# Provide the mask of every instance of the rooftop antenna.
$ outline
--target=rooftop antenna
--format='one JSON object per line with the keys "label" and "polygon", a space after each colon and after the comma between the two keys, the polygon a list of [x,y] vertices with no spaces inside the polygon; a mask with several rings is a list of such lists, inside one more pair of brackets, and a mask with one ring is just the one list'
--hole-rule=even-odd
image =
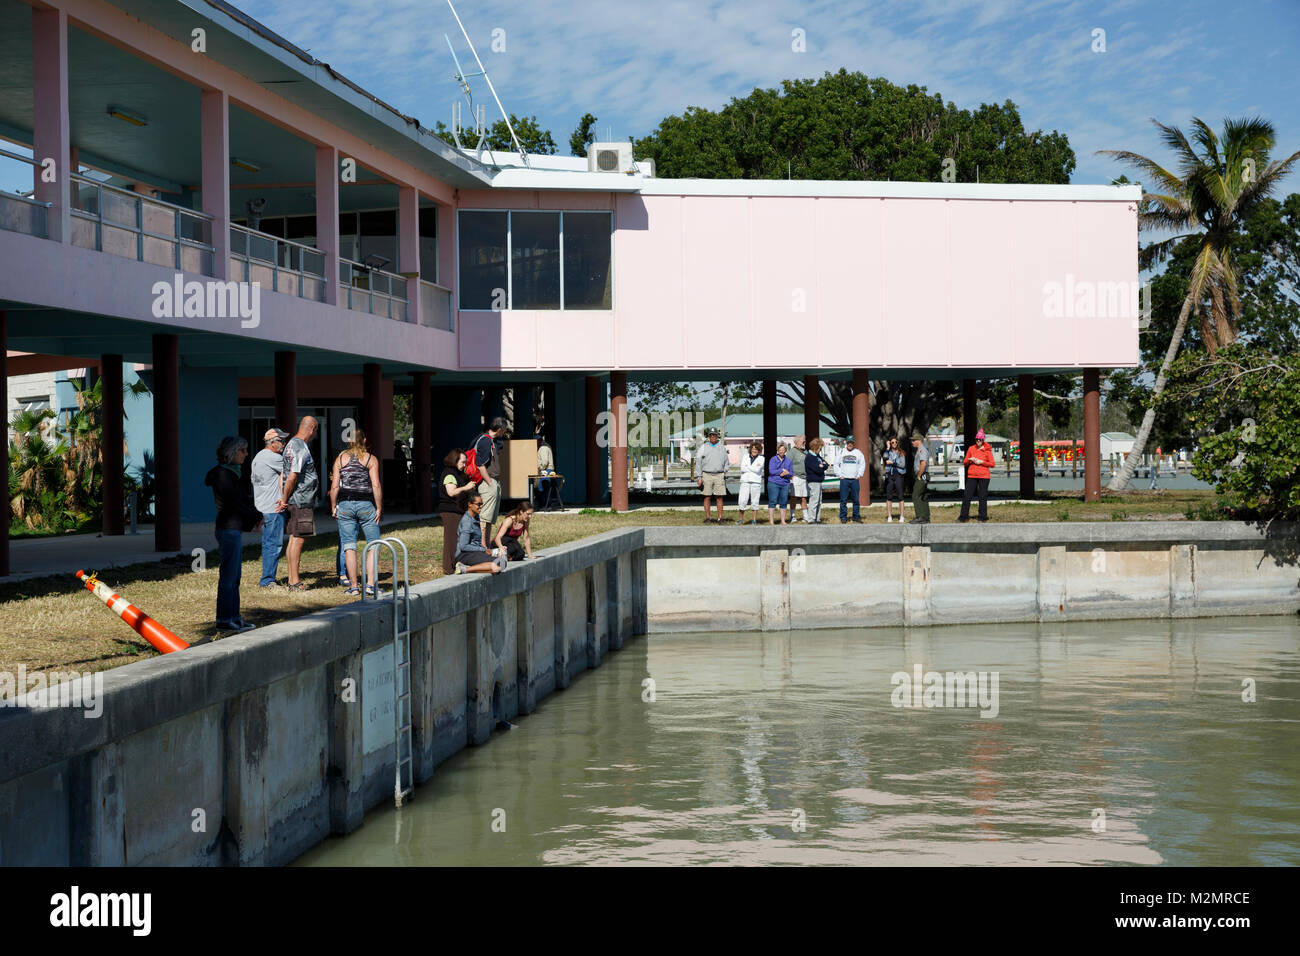
{"label": "rooftop antenna", "polygon": [[[491,80],[451,0],[446,1],[474,57],[479,69],[478,73],[466,74],[461,68],[449,38],[444,34],[456,66],[455,77],[462,87],[468,100],[470,96],[468,78],[474,76],[483,76],[507,126],[513,144],[524,166],[531,168],[527,154],[521,145]],[[486,133],[481,131],[478,149],[480,158],[486,137]]]}

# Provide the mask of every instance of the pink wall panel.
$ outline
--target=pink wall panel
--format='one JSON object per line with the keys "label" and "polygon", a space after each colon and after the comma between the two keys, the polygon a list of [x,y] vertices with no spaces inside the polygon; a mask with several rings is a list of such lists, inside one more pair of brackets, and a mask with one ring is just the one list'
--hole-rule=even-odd
{"label": "pink wall panel", "polygon": [[884,290],[882,271],[883,200],[872,198],[821,198],[815,201],[815,217],[819,351],[814,364],[842,368],[847,355],[852,355],[855,362],[870,365],[882,364],[885,353],[882,332],[882,305]]}
{"label": "pink wall panel", "polygon": [[681,366],[685,360],[684,324],[682,320],[682,198],[673,196],[645,197],[631,195],[620,197],[616,211],[613,259],[614,287],[616,363],[619,367],[650,368]]}
{"label": "pink wall panel", "polygon": [[[1117,203],[1079,203],[1077,207],[1078,227],[1077,280],[1095,282],[1095,300],[1100,307],[1093,318],[1076,320],[1078,360],[1083,365],[1108,366],[1127,363],[1136,352],[1141,303],[1139,280],[1134,250],[1138,241],[1133,204]],[[1117,314],[1116,300],[1125,294],[1122,305],[1128,314]],[[1124,235],[1131,235],[1131,242],[1116,241]]]}
{"label": "pink wall panel", "polygon": [[535,312],[538,332],[537,350],[540,366],[544,368],[605,370],[611,368],[614,351],[613,324],[609,312],[567,311]]}
{"label": "pink wall panel", "polygon": [[1062,365],[1077,361],[1075,322],[1045,314],[1045,294],[1051,282],[1065,283],[1069,274],[1076,273],[1076,203],[1015,202],[1013,206],[1015,226],[1013,265],[1015,280],[1014,322],[1015,326],[1014,359],[1020,365]]}
{"label": "pink wall panel", "polygon": [[1013,278],[1012,253],[1015,228],[1012,206],[1007,201],[949,201],[951,300],[951,353],[953,363],[1000,365],[1008,361],[1012,337]]}
{"label": "pink wall panel", "polygon": [[682,262],[686,360],[692,367],[742,367],[752,364],[752,280],[749,211],[749,200],[742,197],[692,197],[684,203],[682,236],[685,248]]}
{"label": "pink wall panel", "polygon": [[753,319],[749,332],[754,363],[759,366],[786,367],[817,364],[819,334],[817,319],[821,305],[818,289],[818,250],[825,240],[834,243],[836,237],[820,237],[815,219],[817,203],[790,197],[771,197],[749,201]]}
{"label": "pink wall panel", "polygon": [[520,311],[508,312],[471,312],[458,312],[459,341],[460,345],[459,356],[461,368],[534,368],[538,362],[537,331],[537,313]]}
{"label": "pink wall panel", "polygon": [[[883,267],[885,360],[889,365],[912,366],[946,365],[950,361],[948,307],[949,301],[948,202],[922,199],[892,199],[884,204],[884,262]],[[848,360],[855,361],[860,347],[847,350]]]}

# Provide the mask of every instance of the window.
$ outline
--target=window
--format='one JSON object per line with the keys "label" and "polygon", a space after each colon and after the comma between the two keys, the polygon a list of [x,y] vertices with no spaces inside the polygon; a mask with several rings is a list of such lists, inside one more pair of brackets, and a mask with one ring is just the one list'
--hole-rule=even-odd
{"label": "window", "polygon": [[612,213],[603,212],[509,211],[463,211],[459,212],[460,283],[459,308],[467,310],[529,309],[534,310],[607,310],[612,308],[611,273]]}
{"label": "window", "polygon": [[418,220],[420,271],[422,280],[436,283],[438,262],[437,233],[438,209],[434,206],[426,206],[419,209]]}

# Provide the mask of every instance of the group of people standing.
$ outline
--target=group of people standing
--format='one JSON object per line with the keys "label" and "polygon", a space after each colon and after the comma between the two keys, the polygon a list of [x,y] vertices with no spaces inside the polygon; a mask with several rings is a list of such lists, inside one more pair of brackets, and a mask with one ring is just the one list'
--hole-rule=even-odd
{"label": "group of people standing", "polygon": [[[774,455],[764,459],[762,442],[752,442],[741,456],[738,504],[741,524],[746,523],[746,512],[753,511],[752,523],[758,524],[761,494],[766,486],[769,525],[788,524],[801,511],[803,523],[822,524],[823,486],[830,465],[822,454],[824,443],[820,436],[809,440],[799,434],[790,446],[778,441]],[[729,459],[717,429],[710,429],[698,457],[700,475],[697,482],[704,495],[705,523],[723,524],[723,505],[726,492],[725,477]],[[987,492],[994,462],[992,451],[985,441],[985,432],[980,428],[963,461],[967,479],[959,522],[968,521],[972,496],[979,498],[978,520],[987,521]],[[861,523],[859,500],[862,480],[869,480],[866,457],[850,436],[837,466],[839,485],[839,521]],[[887,523],[892,523],[895,501],[900,524],[904,522],[904,481],[908,466],[902,443],[909,438],[889,437],[881,459],[884,484]],[[915,474],[912,495],[914,523],[929,524],[930,455],[921,436],[911,436]]]}

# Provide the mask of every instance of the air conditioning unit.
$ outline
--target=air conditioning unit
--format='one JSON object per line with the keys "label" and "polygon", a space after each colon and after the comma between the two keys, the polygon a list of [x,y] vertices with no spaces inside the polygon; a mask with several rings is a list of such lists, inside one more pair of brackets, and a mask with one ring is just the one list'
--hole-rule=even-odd
{"label": "air conditioning unit", "polygon": [[612,173],[635,173],[631,143],[622,142],[620,143],[592,143],[588,150],[588,171]]}

